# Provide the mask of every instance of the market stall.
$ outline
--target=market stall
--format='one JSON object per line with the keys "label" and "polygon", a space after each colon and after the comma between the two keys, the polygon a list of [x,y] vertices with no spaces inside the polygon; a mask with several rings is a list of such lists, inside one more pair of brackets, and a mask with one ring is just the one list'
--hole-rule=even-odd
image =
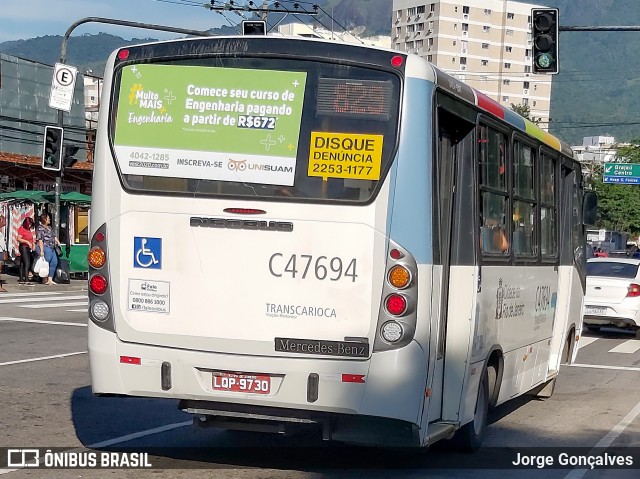
{"label": "market stall", "polygon": [[[70,273],[88,273],[87,255],[89,244],[88,232],[89,228],[89,214],[91,197],[77,192],[68,192],[60,194],[60,241],[63,245],[61,258],[70,261]],[[46,211],[52,214],[55,202],[55,195],[50,192],[35,190],[20,190],[15,192],[0,193],[0,213],[5,215],[7,222],[6,227],[0,231],[6,241],[10,262],[15,264],[19,255],[18,250],[17,231],[25,218],[30,217],[37,221],[38,216]]]}

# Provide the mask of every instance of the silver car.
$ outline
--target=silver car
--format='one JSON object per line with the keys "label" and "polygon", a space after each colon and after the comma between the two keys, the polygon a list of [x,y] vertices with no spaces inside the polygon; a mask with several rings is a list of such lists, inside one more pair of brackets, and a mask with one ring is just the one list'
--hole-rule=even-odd
{"label": "silver car", "polygon": [[613,326],[634,331],[640,338],[640,259],[602,257],[589,259],[587,263],[587,272],[584,317],[584,324],[589,330],[596,331],[603,326]]}

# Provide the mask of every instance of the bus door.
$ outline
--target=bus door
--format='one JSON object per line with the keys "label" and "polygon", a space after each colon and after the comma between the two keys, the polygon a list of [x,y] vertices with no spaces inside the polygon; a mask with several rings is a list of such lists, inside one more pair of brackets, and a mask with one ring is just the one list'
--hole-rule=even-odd
{"label": "bus door", "polygon": [[579,196],[579,174],[572,165],[562,163],[560,167],[560,178],[561,185],[559,199],[559,227],[560,238],[571,239],[559,242],[559,274],[558,295],[559,301],[551,346],[550,371],[557,371],[562,363],[569,361],[575,349],[571,345],[581,323],[581,300],[575,300],[584,296],[585,261],[581,219],[581,200]]}
{"label": "bus door", "polygon": [[451,305],[450,296],[467,296],[466,291],[475,287],[475,280],[460,283],[458,275],[462,266],[473,267],[475,250],[470,246],[474,244],[473,209],[468,206],[473,204],[473,134],[475,114],[472,110],[446,95],[438,94],[436,158],[434,162],[433,221],[434,266],[433,291],[441,294],[433,294],[432,307],[428,387],[431,392],[431,399],[426,403],[422,421],[423,426],[442,417],[445,385],[445,358],[448,353],[448,325],[456,319],[451,316]]}

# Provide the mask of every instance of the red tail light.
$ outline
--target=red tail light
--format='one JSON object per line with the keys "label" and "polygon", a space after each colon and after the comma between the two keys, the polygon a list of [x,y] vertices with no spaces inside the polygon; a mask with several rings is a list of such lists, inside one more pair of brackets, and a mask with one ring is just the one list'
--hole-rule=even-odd
{"label": "red tail light", "polygon": [[628,286],[628,290],[627,297],[636,297],[640,296],[640,285],[632,283]]}
{"label": "red tail light", "polygon": [[99,295],[105,293],[108,285],[107,281],[105,277],[99,274],[96,274],[90,277],[89,286],[92,292]]}
{"label": "red tail light", "polygon": [[406,311],[407,307],[407,302],[404,296],[397,294],[392,294],[387,297],[385,301],[385,305],[387,310],[391,315],[400,316]]}

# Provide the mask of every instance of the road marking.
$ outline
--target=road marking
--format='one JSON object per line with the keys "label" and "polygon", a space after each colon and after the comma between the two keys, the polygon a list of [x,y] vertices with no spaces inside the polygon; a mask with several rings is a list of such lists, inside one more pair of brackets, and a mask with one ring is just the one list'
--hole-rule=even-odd
{"label": "road marking", "polygon": [[[609,447],[624,431],[635,419],[640,413],[640,402],[638,402],[620,422],[615,426],[594,446],[590,452],[590,455],[597,455],[601,450]],[[565,479],[580,479],[591,469],[575,469],[565,476]]]}
{"label": "road marking", "polygon": [[0,321],[17,322],[44,324],[57,325],[74,326],[87,327],[86,323],[65,322],[59,321],[54,321],[40,320],[21,318],[4,317],[0,317]]}
{"label": "road marking", "polygon": [[88,305],[88,300],[83,302],[76,302],[78,301],[72,302],[61,303],[45,304],[23,305],[19,307],[25,308],[36,309],[53,308],[60,307],[77,306]]}
{"label": "road marking", "polygon": [[26,293],[10,293],[2,296],[3,298],[12,297],[25,297],[38,296],[57,295],[61,295],[64,293],[62,292],[28,292]]}
{"label": "road marking", "polygon": [[632,354],[639,350],[640,350],[640,340],[635,339],[631,339],[626,341],[608,351],[614,353],[619,353]]}
{"label": "road marking", "polygon": [[640,367],[634,367],[616,366],[598,365],[584,364],[574,363],[567,366],[574,367],[590,368],[601,369],[620,370],[635,371],[640,371]]}
{"label": "road marking", "polygon": [[192,425],[194,421],[190,420],[185,422],[175,423],[126,435],[118,437],[113,439],[107,440],[87,446],[86,447],[90,449],[94,449],[106,447],[121,443],[130,441],[134,439],[168,431],[179,428]]}
{"label": "road marking", "polygon": [[578,344],[578,348],[580,349],[598,340],[598,338],[596,337],[587,337],[581,336]]}
{"label": "road marking", "polygon": [[87,299],[87,294],[83,295],[75,295],[52,297],[51,296],[45,297],[32,298],[28,297],[20,297],[12,299],[1,299],[0,304],[9,303],[21,303],[34,302],[57,301],[61,301],[73,299]]}
{"label": "road marking", "polygon": [[57,355],[43,357],[12,361],[1,363],[0,362],[0,366],[4,366],[18,364],[31,362],[42,361],[52,359],[62,358],[77,355],[86,354],[88,351],[80,351],[78,352],[68,353]]}

